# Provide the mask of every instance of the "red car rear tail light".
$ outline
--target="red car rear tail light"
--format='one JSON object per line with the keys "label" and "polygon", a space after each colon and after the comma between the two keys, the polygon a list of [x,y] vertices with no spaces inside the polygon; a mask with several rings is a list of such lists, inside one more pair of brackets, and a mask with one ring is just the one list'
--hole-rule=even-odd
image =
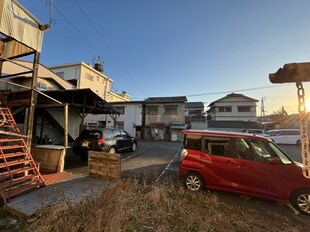
{"label": "red car rear tail light", "polygon": [[104,143],[105,139],[103,138],[99,138],[97,142],[98,142],[98,144]]}

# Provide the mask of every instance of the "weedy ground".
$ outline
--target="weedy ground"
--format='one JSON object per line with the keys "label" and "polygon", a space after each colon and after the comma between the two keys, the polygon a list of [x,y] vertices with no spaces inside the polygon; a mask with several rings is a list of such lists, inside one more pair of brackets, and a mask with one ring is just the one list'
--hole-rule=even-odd
{"label": "weedy ground", "polygon": [[[52,232],[59,231],[63,232],[80,231],[106,231],[110,232],[126,231],[130,232],[159,231],[186,231],[190,232],[201,231],[256,231],[310,231],[310,224],[304,223],[300,220],[270,212],[262,212],[251,209],[246,209],[225,204],[220,202],[214,193],[204,192],[195,193],[185,190],[181,187],[172,185],[156,185],[142,184],[135,181],[124,181],[118,183],[112,188],[103,192],[101,196],[94,200],[85,200],[77,204],[72,204],[66,203],[47,208],[42,211],[31,220],[14,219],[10,219],[0,230],[5,231],[39,231]],[[2,217],[6,218],[9,216],[5,215]],[[14,220],[13,224],[10,220]]]}

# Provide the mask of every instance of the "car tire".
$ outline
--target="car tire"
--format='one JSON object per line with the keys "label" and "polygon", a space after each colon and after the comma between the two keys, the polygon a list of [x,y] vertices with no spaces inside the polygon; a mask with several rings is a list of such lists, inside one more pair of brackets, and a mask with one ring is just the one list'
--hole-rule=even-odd
{"label": "car tire", "polygon": [[110,147],[108,154],[109,153],[113,154],[116,153],[116,148],[114,147]]}
{"label": "car tire", "polygon": [[205,188],[204,181],[202,177],[202,176],[197,173],[193,172],[190,172],[186,174],[184,180],[184,185],[188,190],[196,192],[199,191],[203,190]]}
{"label": "car tire", "polygon": [[131,146],[131,149],[129,149],[133,152],[135,152],[137,148],[137,143],[135,142],[133,142]]}
{"label": "car tire", "polygon": [[301,140],[297,140],[296,145],[301,146]]}
{"label": "car tire", "polygon": [[306,215],[310,216],[310,189],[298,189],[291,194],[290,198],[290,202],[293,207],[301,213]]}

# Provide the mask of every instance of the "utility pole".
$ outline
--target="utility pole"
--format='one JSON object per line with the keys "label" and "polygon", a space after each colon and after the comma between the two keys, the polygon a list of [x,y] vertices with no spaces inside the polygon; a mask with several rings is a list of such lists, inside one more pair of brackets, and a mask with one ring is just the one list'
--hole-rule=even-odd
{"label": "utility pole", "polygon": [[265,97],[262,97],[261,102],[261,122],[265,121],[265,116],[264,101]]}

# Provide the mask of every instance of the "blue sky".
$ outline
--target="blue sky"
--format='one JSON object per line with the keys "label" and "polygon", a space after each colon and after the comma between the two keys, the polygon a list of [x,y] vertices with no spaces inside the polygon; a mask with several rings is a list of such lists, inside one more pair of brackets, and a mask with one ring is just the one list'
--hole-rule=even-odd
{"label": "blue sky", "polygon": [[[47,66],[82,61],[91,64],[94,57],[100,56],[104,63],[104,73],[113,79],[113,89],[119,92],[127,91],[134,100],[142,100],[148,97],[165,96],[187,96],[188,101],[202,101],[206,105],[234,91],[259,100],[256,114],[260,115],[261,98],[265,99],[265,110],[268,115],[283,106],[290,113],[297,113],[297,90],[294,84],[273,84],[269,82],[268,74],[275,72],[286,63],[303,62],[310,62],[310,0],[88,0],[55,0],[52,13],[53,25],[44,35],[41,63]],[[50,19],[50,10],[46,0],[20,0],[19,2],[44,23],[48,23]],[[310,96],[310,84],[304,83],[306,96]]]}

